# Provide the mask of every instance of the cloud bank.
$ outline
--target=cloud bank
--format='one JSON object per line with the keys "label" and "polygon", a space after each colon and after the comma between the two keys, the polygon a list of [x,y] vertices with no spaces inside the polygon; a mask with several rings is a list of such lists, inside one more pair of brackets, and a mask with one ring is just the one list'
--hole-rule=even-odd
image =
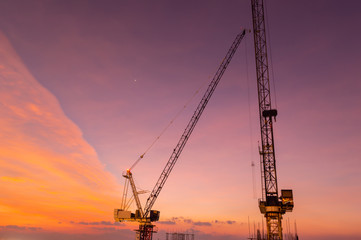
{"label": "cloud bank", "polygon": [[7,227],[25,225],[27,230],[34,226],[47,229],[52,228],[77,227],[81,225],[71,224],[70,221],[81,222],[112,221],[112,212],[119,204],[119,188],[114,177],[108,172],[98,159],[95,151],[84,139],[81,131],[64,113],[57,99],[34,78],[23,63],[5,36],[0,31],[0,122],[1,126],[0,137],[0,192],[0,225]]}

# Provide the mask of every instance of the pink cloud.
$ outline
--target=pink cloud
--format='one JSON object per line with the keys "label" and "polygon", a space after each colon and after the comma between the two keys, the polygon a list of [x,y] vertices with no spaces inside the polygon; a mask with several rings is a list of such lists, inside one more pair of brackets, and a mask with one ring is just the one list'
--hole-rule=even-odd
{"label": "pink cloud", "polygon": [[[105,170],[104,165],[98,160],[96,152],[84,139],[81,131],[63,112],[57,99],[34,79],[17,55],[4,35],[0,34],[1,47],[0,52],[0,60],[3,64],[0,69],[0,94],[1,102],[0,109],[2,130],[0,134],[0,162],[2,166],[0,173],[0,185],[1,189],[0,210],[2,216],[0,223],[7,229],[11,226],[18,226],[31,222],[32,226],[27,226],[26,229],[34,230],[36,226],[49,229],[63,228],[65,224],[58,225],[58,222],[68,222],[72,220],[106,220],[112,221],[112,211],[120,202],[118,192],[120,188],[113,176]],[[68,224],[72,229],[77,226]]]}

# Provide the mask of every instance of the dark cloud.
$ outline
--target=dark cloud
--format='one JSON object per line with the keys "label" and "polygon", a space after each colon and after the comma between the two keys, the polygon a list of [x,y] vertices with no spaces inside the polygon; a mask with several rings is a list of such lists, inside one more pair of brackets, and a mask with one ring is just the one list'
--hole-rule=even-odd
{"label": "dark cloud", "polygon": [[229,224],[230,225],[238,223],[237,222],[232,220],[224,221],[215,220],[214,223],[219,224]]}
{"label": "dark cloud", "polygon": [[212,223],[210,222],[204,222],[198,221],[196,222],[189,218],[179,217],[174,217],[170,220],[172,221],[164,221],[167,222],[174,222],[172,223],[168,223],[171,224],[176,224],[178,222],[183,222],[189,224],[191,224],[195,226],[212,226]]}
{"label": "dark cloud", "polygon": [[76,224],[85,225],[89,225],[89,223],[87,222],[79,222]]}
{"label": "dark cloud", "polygon": [[202,222],[198,221],[200,222],[193,222],[193,225],[198,226],[211,226],[213,225],[209,222]]}
{"label": "dark cloud", "polygon": [[38,227],[28,227],[27,229],[31,230],[32,231],[42,230],[44,228]]}
{"label": "dark cloud", "polygon": [[210,222],[204,222],[198,221],[196,222],[189,218],[179,217],[174,217],[170,219],[172,220],[168,220],[159,222],[157,223],[163,224],[174,225],[180,222],[180,223],[183,222],[189,224],[191,224],[195,226],[212,226],[212,223]]}
{"label": "dark cloud", "polygon": [[25,230],[26,228],[26,227],[15,225],[7,225],[5,226],[0,226],[0,228],[4,229],[15,230]]}
{"label": "dark cloud", "polygon": [[83,222],[85,221],[75,222],[71,221],[70,223],[74,224],[87,225],[97,225],[114,226],[123,226],[126,225],[118,222],[103,221],[97,222]]}
{"label": "dark cloud", "polygon": [[100,224],[103,225],[117,225],[120,223],[116,222],[104,221],[101,221]]}
{"label": "dark cloud", "polygon": [[186,223],[192,224],[193,222],[193,220],[191,219],[184,219],[183,221]]}
{"label": "dark cloud", "polygon": [[[160,224],[177,225],[175,224],[184,222],[182,223],[190,224],[194,226],[212,226],[212,224],[226,224],[230,225],[237,224],[237,221],[231,220],[223,221],[215,220],[211,222],[194,221],[193,219],[181,217],[173,217],[173,218],[163,221],[157,222]],[[243,223],[239,223],[242,225],[243,225]]]}
{"label": "dark cloud", "polygon": [[173,221],[160,221],[156,223],[161,224],[170,225],[174,225],[177,223]]}
{"label": "dark cloud", "polygon": [[73,233],[71,234],[55,232],[41,231],[20,231],[13,229],[3,230],[1,227],[5,227],[0,225],[0,235],[0,239],[9,239],[44,240],[65,240],[63,239],[70,240],[97,240],[101,239],[112,240],[134,240],[135,235],[134,231],[128,229],[124,229],[120,230],[111,228],[99,228],[93,227],[100,231],[95,234],[83,234],[85,233],[75,234]]}
{"label": "dark cloud", "polygon": [[29,230],[33,231],[42,230],[42,228],[40,227],[29,227],[14,225],[7,225],[5,226],[0,226],[0,229],[7,230]]}

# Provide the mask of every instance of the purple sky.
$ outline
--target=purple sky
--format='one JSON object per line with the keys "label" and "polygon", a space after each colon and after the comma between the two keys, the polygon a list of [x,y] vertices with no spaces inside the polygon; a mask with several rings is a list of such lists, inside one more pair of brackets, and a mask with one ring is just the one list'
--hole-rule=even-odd
{"label": "purple sky", "polygon": [[[119,183],[124,183],[121,175],[146,149],[198,88],[212,77],[235,37],[244,28],[251,29],[251,9],[249,0],[209,1],[12,1],[1,0],[0,5],[0,29],[8,39],[34,78],[56,97],[67,117],[79,127],[85,140],[94,148],[100,161]],[[360,239],[361,162],[358,152],[361,144],[361,46],[361,1],[284,1],[274,0],[267,3],[269,39],[276,90],[276,103],[279,114],[275,127],[275,142],[279,188],[293,188],[295,198],[295,210],[284,217],[297,221],[299,234],[304,239],[338,234],[344,239]],[[174,217],[191,218],[194,222],[237,221],[241,235],[247,235],[247,216],[258,222],[261,218],[253,192],[251,160],[255,162],[257,198],[261,196],[259,163],[257,151],[259,135],[258,109],[252,34],[248,34],[241,44],[172,173],[155,206],[161,211],[162,221],[170,221]],[[139,187],[151,190],[201,97],[198,96],[133,171]],[[218,235],[209,228],[200,230],[202,234]],[[226,234],[237,235],[231,228]]]}

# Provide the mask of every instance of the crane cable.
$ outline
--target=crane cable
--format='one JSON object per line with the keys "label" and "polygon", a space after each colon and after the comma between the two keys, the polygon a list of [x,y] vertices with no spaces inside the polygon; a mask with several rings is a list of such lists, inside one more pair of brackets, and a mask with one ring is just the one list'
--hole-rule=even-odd
{"label": "crane cable", "polygon": [[255,175],[255,165],[253,160],[254,156],[253,151],[253,133],[252,128],[251,109],[250,90],[249,71],[248,59],[247,42],[247,37],[245,40],[245,53],[246,71],[247,85],[248,109],[249,121],[250,133],[249,131],[250,136],[251,160],[252,175],[253,191],[253,198],[256,199],[257,197],[257,193]]}
{"label": "crane cable", "polygon": [[[145,155],[154,145],[166,131],[188,106],[198,94],[199,92],[204,86],[208,81],[204,81],[203,83],[188,100],[185,104],[178,112],[168,124],[154,140],[145,151],[145,152],[138,157],[138,158],[129,169],[130,170],[134,168],[139,162],[140,160],[144,158]],[[207,78],[210,79],[210,76]]]}

